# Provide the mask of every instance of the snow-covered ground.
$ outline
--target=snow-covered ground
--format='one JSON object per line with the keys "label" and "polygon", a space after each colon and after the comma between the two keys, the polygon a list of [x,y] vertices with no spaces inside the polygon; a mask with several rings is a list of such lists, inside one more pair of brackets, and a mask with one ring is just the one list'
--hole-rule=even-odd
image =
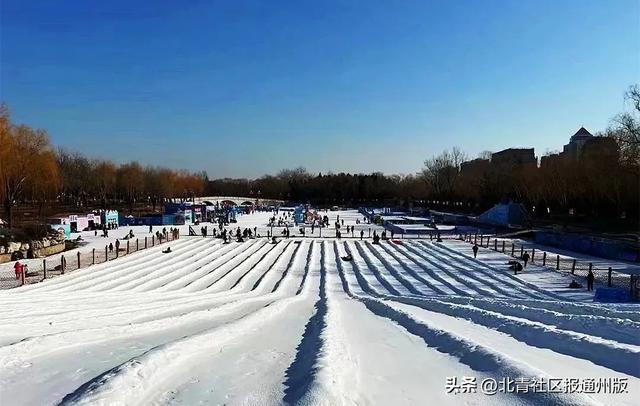
{"label": "snow-covered ground", "polygon": [[[36,284],[0,292],[0,405],[96,404],[100,405],[289,404],[358,405],[447,404],[592,404],[633,405],[640,399],[640,307],[633,304],[610,305],[593,303],[591,292],[567,289],[568,279],[558,272],[534,266],[515,276],[506,267],[507,256],[483,248],[474,260],[469,244],[455,240],[438,243],[414,240],[374,245],[371,241],[298,238],[282,239],[275,245],[262,238],[224,245],[216,238],[185,237],[170,243],[173,253],[163,254],[159,246]],[[263,221],[258,214],[239,218],[239,227],[257,226]],[[484,395],[485,383],[497,382],[498,393]],[[559,392],[544,384],[561,382]],[[501,383],[512,391],[500,391]],[[478,384],[474,394],[471,378]]]}
{"label": "snow-covered ground", "polygon": [[[145,237],[149,238],[164,227],[168,229],[172,227],[178,228],[182,236],[189,235],[189,225],[168,226],[154,226],[151,233],[148,226],[123,226],[114,230],[109,230],[107,238],[103,237],[101,232],[88,231],[72,233],[68,239],[75,240],[79,237],[83,240],[78,248],[66,251],[46,258],[48,269],[60,263],[60,258],[63,254],[67,260],[75,264],[76,253],[79,252],[88,259],[93,248],[100,254],[104,251],[105,247],[119,238],[124,247],[124,238],[130,231],[134,231],[134,237],[143,241]],[[385,229],[381,226],[363,223],[363,216],[355,210],[321,212],[329,217],[331,226],[323,229],[306,227],[304,232],[307,237],[318,237],[335,236],[334,224],[337,219],[344,221],[343,237],[360,236],[360,230],[364,231],[364,236],[367,237],[375,231],[379,233]],[[233,232],[239,227],[242,229],[246,228],[255,229],[259,235],[266,236],[268,232],[280,237],[284,227],[268,227],[269,218],[273,216],[273,212],[257,212],[249,215],[238,215],[236,223],[232,223],[226,227],[228,231]],[[14,267],[15,261],[0,264],[0,289],[12,288],[20,284],[15,279]],[[42,259],[27,259],[19,261],[28,265],[30,272],[41,272],[43,265]],[[206,226],[210,235],[215,224],[209,223],[203,223],[199,225],[192,225],[193,229],[199,233],[201,227]],[[291,236],[300,235],[300,227],[290,226]],[[347,225],[356,229],[347,236],[344,231]],[[360,220],[360,224],[356,224],[356,220]],[[39,276],[36,280],[40,280],[43,276]],[[281,212],[279,216],[285,214]]]}
{"label": "snow-covered ground", "polygon": [[562,260],[570,260],[575,259],[583,263],[592,263],[594,268],[605,269],[611,267],[614,271],[630,274],[640,274],[640,265],[623,261],[612,260],[580,253],[546,245],[536,243],[531,241],[520,239],[507,239],[497,238],[500,242],[504,240],[506,244],[510,245],[513,241],[518,247],[522,246],[529,250],[534,249],[538,252],[545,252],[553,257],[559,255]]}

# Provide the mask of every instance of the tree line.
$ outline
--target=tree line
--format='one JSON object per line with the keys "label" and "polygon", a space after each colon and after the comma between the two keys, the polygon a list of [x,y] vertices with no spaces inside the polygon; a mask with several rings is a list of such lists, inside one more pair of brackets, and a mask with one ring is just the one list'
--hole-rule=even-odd
{"label": "tree line", "polygon": [[218,179],[208,182],[206,189],[208,195],[246,196],[279,199],[327,206],[336,205],[362,205],[425,206],[478,213],[491,207],[498,202],[516,202],[524,204],[535,216],[564,215],[585,215],[603,218],[637,220],[640,203],[640,88],[635,84],[626,92],[625,99],[631,103],[631,109],[614,117],[609,127],[595,136],[611,139],[615,148],[584,155],[580,160],[547,152],[543,158],[544,164],[523,165],[493,162],[491,152],[485,151],[478,155],[479,164],[463,170],[469,156],[458,148],[444,151],[426,160],[422,169],[418,174],[402,175],[387,175],[377,172],[368,174],[330,173],[311,174],[304,168],[280,171],[277,175],[266,175],[256,179]]}
{"label": "tree line", "polygon": [[188,199],[202,194],[207,182],[206,174],[153,166],[143,166],[134,161],[120,165],[108,160],[90,158],[80,153],[53,147],[45,130],[31,128],[26,125],[12,123],[8,108],[3,105],[0,109],[0,198],[6,221],[12,226],[14,208],[20,204],[27,203],[40,209],[46,204],[69,205],[73,207],[102,208],[107,209],[113,204],[125,204],[131,213],[135,204],[144,203],[149,204],[154,209],[166,200],[175,198]]}
{"label": "tree line", "polygon": [[146,166],[133,162],[118,165],[109,160],[91,159],[80,153],[54,148],[45,131],[11,123],[7,106],[0,107],[0,197],[7,221],[11,222],[13,208],[18,204],[26,202],[40,206],[47,203],[70,205],[74,207],[110,207],[113,203],[125,204],[131,213],[135,204],[147,204],[154,210],[169,198],[189,199],[198,196],[244,196],[256,199],[278,199],[324,206],[343,205],[373,205],[442,207],[457,211],[480,212],[501,201],[523,202],[537,216],[570,212],[601,217],[638,219],[640,172],[640,89],[636,84],[627,91],[625,98],[631,105],[630,110],[614,117],[609,127],[597,135],[614,141],[616,153],[595,155],[578,160],[547,154],[544,165],[507,165],[493,162],[489,151],[480,153],[478,165],[463,165],[469,158],[459,147],[445,151],[426,160],[420,173],[405,175],[388,175],[378,172],[366,174],[335,173],[313,174],[303,168],[285,169],[274,175],[265,175],[256,179],[208,179],[206,172],[195,173],[160,167]]}

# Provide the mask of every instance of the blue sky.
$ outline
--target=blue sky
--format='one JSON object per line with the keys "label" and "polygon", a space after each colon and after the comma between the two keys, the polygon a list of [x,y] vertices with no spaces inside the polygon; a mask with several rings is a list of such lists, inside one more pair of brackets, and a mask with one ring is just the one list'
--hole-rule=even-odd
{"label": "blue sky", "polygon": [[97,157],[207,171],[210,177],[251,177],[301,165],[314,172],[338,171],[408,173],[419,170],[425,158],[456,145],[473,157],[480,151],[517,147],[535,147],[537,155],[560,148],[582,124],[593,132],[604,129],[612,116],[625,108],[623,94],[629,85],[640,82],[640,1],[546,1],[542,0],[464,1],[164,1],[97,1],[3,0],[1,5],[0,100],[8,104],[16,121],[47,129],[54,143]]}

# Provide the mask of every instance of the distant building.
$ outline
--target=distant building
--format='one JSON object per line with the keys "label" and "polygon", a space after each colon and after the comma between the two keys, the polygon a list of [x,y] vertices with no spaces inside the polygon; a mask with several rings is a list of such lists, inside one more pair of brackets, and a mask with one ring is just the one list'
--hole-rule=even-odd
{"label": "distant building", "polygon": [[593,137],[593,138],[585,142],[582,148],[581,159],[586,160],[613,161],[617,161],[619,157],[619,151],[617,143],[613,138],[605,137]]}
{"label": "distant building", "polygon": [[564,158],[564,154],[562,153],[553,153],[555,154],[551,154],[544,156],[543,155],[540,159],[540,166],[541,168],[546,167],[550,165],[560,163]]}
{"label": "distant building", "polygon": [[582,126],[570,139],[569,143],[564,146],[561,155],[567,158],[576,160],[591,159],[617,159],[618,155],[618,148],[616,142],[612,138],[604,137],[598,137],[594,136]]}
{"label": "distant building", "polygon": [[476,175],[485,173],[490,167],[491,163],[488,159],[477,158],[469,161],[463,162],[460,167],[460,173],[463,175],[469,174],[472,175]]}
{"label": "distant building", "polygon": [[534,152],[534,148],[510,148],[492,154],[491,159],[491,163],[496,166],[505,166],[509,167],[526,166],[537,166],[537,159]]}
{"label": "distant building", "polygon": [[593,135],[587,130],[582,126],[570,139],[568,144],[564,145],[563,150],[563,154],[568,157],[575,159],[579,159],[583,148],[586,143],[593,138]]}

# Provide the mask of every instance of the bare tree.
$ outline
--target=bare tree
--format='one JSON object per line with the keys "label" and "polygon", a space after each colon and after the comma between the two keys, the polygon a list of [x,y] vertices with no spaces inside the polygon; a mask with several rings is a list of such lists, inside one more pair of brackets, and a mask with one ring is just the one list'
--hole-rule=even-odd
{"label": "bare tree", "polygon": [[441,154],[425,160],[423,169],[421,172],[422,177],[430,187],[435,197],[443,199],[449,199],[453,198],[457,180],[461,164],[467,159],[466,154],[457,147],[454,147],[451,151],[445,150]]}
{"label": "bare tree", "polygon": [[46,132],[42,130],[36,130],[24,125],[15,126],[11,124],[8,109],[2,105],[0,109],[0,157],[0,196],[2,197],[3,207],[7,214],[9,226],[13,226],[12,211],[13,207],[23,198],[26,192],[36,193],[50,191],[46,184],[54,188],[57,183],[57,171],[51,171],[55,166],[54,155]]}
{"label": "bare tree", "polygon": [[640,87],[637,85],[632,85],[625,94],[625,100],[631,101],[632,105],[631,111],[621,113],[614,117],[610,126],[606,129],[602,135],[613,138],[619,146],[621,159],[626,165],[636,167],[640,166]]}

